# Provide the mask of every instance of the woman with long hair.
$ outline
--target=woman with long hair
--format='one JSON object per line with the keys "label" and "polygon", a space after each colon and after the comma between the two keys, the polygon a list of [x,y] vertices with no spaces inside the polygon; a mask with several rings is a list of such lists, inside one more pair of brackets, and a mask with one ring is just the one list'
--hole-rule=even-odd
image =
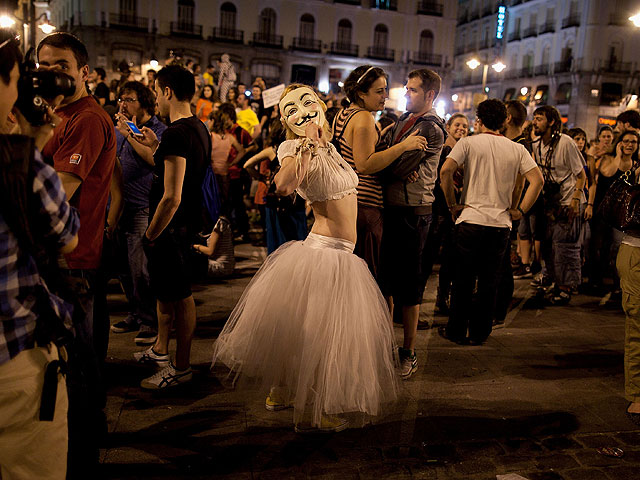
{"label": "woman with long hair", "polygon": [[282,166],[275,178],[278,193],[285,196],[296,192],[310,203],[315,217],[314,225],[306,240],[286,243],[268,257],[243,294],[214,345],[214,361],[221,360],[238,376],[260,378],[265,389],[271,387],[265,403],[267,410],[281,410],[293,405],[295,431],[336,431],[359,424],[369,416],[379,415],[383,404],[397,397],[397,382],[394,366],[395,341],[387,305],[366,264],[353,253],[356,239],[357,193],[358,177],[329,141],[330,131],[324,116],[326,107],[309,86],[293,84],[286,88],[279,103],[282,121],[288,134],[276,152]]}
{"label": "woman with long hair", "polygon": [[201,97],[197,100],[196,107],[196,115],[203,123],[207,123],[209,116],[213,110],[213,106],[215,99],[214,91],[212,85],[205,85],[202,90]]}

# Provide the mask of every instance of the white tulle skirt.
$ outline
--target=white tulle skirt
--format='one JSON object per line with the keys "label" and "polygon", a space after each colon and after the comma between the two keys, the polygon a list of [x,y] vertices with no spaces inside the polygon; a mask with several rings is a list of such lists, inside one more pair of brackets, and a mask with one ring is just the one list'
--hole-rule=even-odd
{"label": "white tulle skirt", "polygon": [[386,303],[376,283],[363,260],[353,254],[354,244],[348,241],[311,233],[306,240],[287,243],[271,254],[248,285],[214,345],[213,363],[220,361],[229,367],[234,381],[241,377],[260,380],[263,388],[276,387],[282,397],[294,405],[294,423],[309,422],[319,426],[322,415],[359,414],[359,418],[380,415],[382,405],[393,401],[397,398],[396,349],[392,324]]}

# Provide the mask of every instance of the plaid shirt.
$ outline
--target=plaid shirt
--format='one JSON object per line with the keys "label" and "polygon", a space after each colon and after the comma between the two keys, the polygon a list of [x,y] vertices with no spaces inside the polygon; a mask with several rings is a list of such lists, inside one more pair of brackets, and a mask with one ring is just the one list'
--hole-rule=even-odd
{"label": "plaid shirt", "polygon": [[[34,333],[36,321],[34,288],[38,285],[46,285],[40,276],[34,259],[21,249],[16,238],[0,212],[0,364],[4,364],[24,350],[34,347]],[[68,204],[63,187],[54,169],[43,162],[37,150],[32,167],[35,174],[33,182],[34,201],[39,202],[40,215],[29,220],[33,222],[40,222],[46,232],[45,239],[61,247],[70,242],[79,229],[79,218],[77,212]],[[50,293],[50,303],[55,312],[64,317],[68,315],[68,308],[62,300]]]}

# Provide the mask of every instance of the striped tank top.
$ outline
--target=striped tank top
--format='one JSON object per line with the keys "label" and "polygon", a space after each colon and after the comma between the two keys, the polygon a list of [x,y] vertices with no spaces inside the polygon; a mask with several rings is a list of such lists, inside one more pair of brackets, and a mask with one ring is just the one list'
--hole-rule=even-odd
{"label": "striped tank top", "polygon": [[342,133],[345,127],[345,123],[351,114],[357,111],[366,111],[358,107],[350,107],[340,111],[336,117],[334,127],[334,138],[341,136],[338,140],[342,156],[357,174],[359,181],[357,188],[357,197],[358,203],[367,206],[383,208],[383,191],[382,186],[376,175],[361,174],[357,169],[353,157],[353,150]]}

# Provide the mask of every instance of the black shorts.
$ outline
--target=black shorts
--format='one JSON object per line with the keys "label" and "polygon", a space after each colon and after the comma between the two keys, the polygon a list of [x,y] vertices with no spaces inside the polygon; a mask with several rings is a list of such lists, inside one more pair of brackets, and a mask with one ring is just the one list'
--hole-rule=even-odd
{"label": "black shorts", "polygon": [[430,265],[431,261],[427,247],[427,240],[432,218],[432,214],[416,214],[413,207],[385,207],[383,211],[384,225],[381,248],[380,279],[381,290],[385,296],[392,296],[395,305],[407,306],[420,305],[430,271]]}
{"label": "black shorts", "polygon": [[163,302],[173,302],[185,299],[192,295],[191,285],[196,278],[200,276],[202,270],[206,271],[207,257],[196,253],[192,247],[194,240],[191,235],[187,234],[185,229],[168,228],[150,245],[145,245],[144,249],[147,256],[150,285],[153,292],[157,299]]}

